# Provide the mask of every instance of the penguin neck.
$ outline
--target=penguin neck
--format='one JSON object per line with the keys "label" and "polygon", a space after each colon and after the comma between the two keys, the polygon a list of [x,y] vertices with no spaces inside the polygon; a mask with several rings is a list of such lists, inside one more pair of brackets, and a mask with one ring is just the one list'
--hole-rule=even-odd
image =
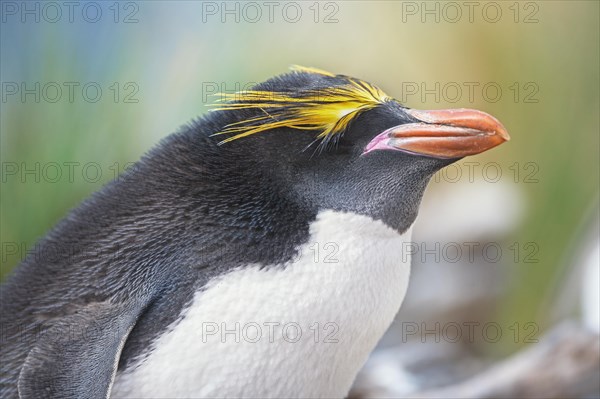
{"label": "penguin neck", "polygon": [[196,293],[177,321],[153,342],[152,347],[135,366],[119,372],[112,393],[117,396],[220,396],[247,397],[330,396],[343,397],[347,394],[356,375],[379,340],[391,323],[404,298],[410,271],[410,259],[406,250],[410,242],[411,228],[402,233],[366,216],[323,209],[309,227],[309,239],[298,247],[298,256],[284,264],[270,265],[253,264],[237,268],[211,280]]}

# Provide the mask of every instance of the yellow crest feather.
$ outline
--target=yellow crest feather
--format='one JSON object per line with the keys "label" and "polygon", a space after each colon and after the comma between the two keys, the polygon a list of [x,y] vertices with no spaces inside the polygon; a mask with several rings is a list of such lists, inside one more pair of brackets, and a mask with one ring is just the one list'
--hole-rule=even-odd
{"label": "yellow crest feather", "polygon": [[[378,88],[366,82],[344,76],[338,76],[347,82],[343,84],[316,90],[311,89],[275,92],[258,90],[248,90],[235,93],[220,93],[221,98],[217,103],[212,105],[215,110],[230,111],[244,109],[254,109],[262,111],[263,115],[239,121],[228,125],[221,131],[214,135],[232,135],[219,143],[221,144],[262,132],[272,129],[284,127],[302,130],[316,130],[320,132],[317,138],[327,140],[335,135],[343,132],[349,124],[359,113],[375,107],[391,98]],[[298,72],[315,73],[327,76],[337,77],[331,73],[313,68],[295,66],[291,69]]]}

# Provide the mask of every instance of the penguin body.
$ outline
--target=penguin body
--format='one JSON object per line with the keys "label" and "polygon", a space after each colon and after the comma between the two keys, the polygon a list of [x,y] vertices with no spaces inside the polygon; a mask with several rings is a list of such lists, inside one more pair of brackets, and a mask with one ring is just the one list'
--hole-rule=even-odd
{"label": "penguin body", "polygon": [[[403,252],[410,240],[410,229],[401,235],[381,222],[362,215],[324,210],[310,226],[309,240],[299,248],[299,255],[287,264],[273,265],[265,268],[257,265],[241,267],[211,281],[199,291],[179,319],[154,342],[154,349],[140,359],[130,370],[117,374],[113,391],[115,397],[285,397],[300,393],[306,397],[344,397],[355,375],[393,319],[406,292],[410,267],[409,259]],[[170,389],[170,382],[182,379],[175,392]],[[323,247],[331,248],[329,252],[319,254]]]}
{"label": "penguin body", "polygon": [[[471,111],[414,113],[366,82],[309,68],[272,79],[222,104],[221,108],[165,139],[128,171],[82,203],[44,237],[1,288],[2,333],[0,395],[7,398],[58,398],[250,396],[309,397],[346,395],[355,376],[367,356],[391,322],[405,295],[410,263],[405,251],[421,198],[431,174],[462,157],[483,151],[509,139],[499,122]],[[255,341],[257,325],[262,339]],[[219,333],[207,335],[217,325]],[[299,327],[302,336],[293,342]]]}

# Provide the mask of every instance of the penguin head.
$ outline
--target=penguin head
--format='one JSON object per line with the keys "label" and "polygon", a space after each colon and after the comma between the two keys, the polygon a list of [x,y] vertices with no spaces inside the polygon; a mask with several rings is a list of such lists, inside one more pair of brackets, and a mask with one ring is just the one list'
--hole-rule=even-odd
{"label": "penguin head", "polygon": [[464,109],[419,111],[406,107],[370,83],[344,75],[337,75],[313,68],[293,67],[292,72],[272,78],[247,91],[224,95],[214,108],[226,116],[224,126],[213,135],[220,140],[219,145],[242,149],[241,153],[256,160],[270,179],[279,183],[293,200],[316,210],[330,209],[367,215],[401,232],[405,231],[415,220],[422,195],[431,176],[440,169],[466,156],[480,153],[509,140],[508,134],[500,122],[490,115],[480,111]]}

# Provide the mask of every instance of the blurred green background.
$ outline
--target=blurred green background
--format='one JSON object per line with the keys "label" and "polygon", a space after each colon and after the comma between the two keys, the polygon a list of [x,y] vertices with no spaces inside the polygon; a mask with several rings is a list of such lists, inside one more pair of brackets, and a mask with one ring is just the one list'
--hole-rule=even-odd
{"label": "blurred green background", "polygon": [[[517,185],[525,199],[525,216],[510,234],[511,242],[535,242],[539,246],[538,263],[510,263],[510,288],[492,318],[508,323],[532,320],[544,326],[549,316],[548,304],[572,262],[579,240],[599,203],[599,3],[595,1],[496,2],[496,6],[478,2],[472,12],[458,1],[459,8],[438,2],[357,1],[280,3],[272,12],[259,1],[262,15],[243,3],[227,2],[227,14],[221,2],[148,2],[95,3],[84,11],[86,3],[79,3],[70,22],[67,8],[62,8],[62,17],[53,23],[56,13],[39,2],[39,22],[31,15],[23,15],[19,1],[16,11],[3,5],[1,44],[2,101],[1,106],[1,274],[4,278],[43,234],[77,204],[180,125],[207,111],[208,95],[216,91],[231,91],[286,71],[291,64],[311,66],[363,78],[414,108],[477,108],[493,114],[503,122],[512,136],[512,141],[473,160],[498,162],[505,178]],[[22,95],[23,84],[34,91],[39,81],[39,103],[33,94]],[[76,82],[71,102],[65,82]],[[97,86],[103,91],[101,97],[93,103]],[[101,17],[94,23],[96,6],[101,9]],[[56,85],[63,88],[57,102]],[[427,194],[435,194],[435,182]]]}

